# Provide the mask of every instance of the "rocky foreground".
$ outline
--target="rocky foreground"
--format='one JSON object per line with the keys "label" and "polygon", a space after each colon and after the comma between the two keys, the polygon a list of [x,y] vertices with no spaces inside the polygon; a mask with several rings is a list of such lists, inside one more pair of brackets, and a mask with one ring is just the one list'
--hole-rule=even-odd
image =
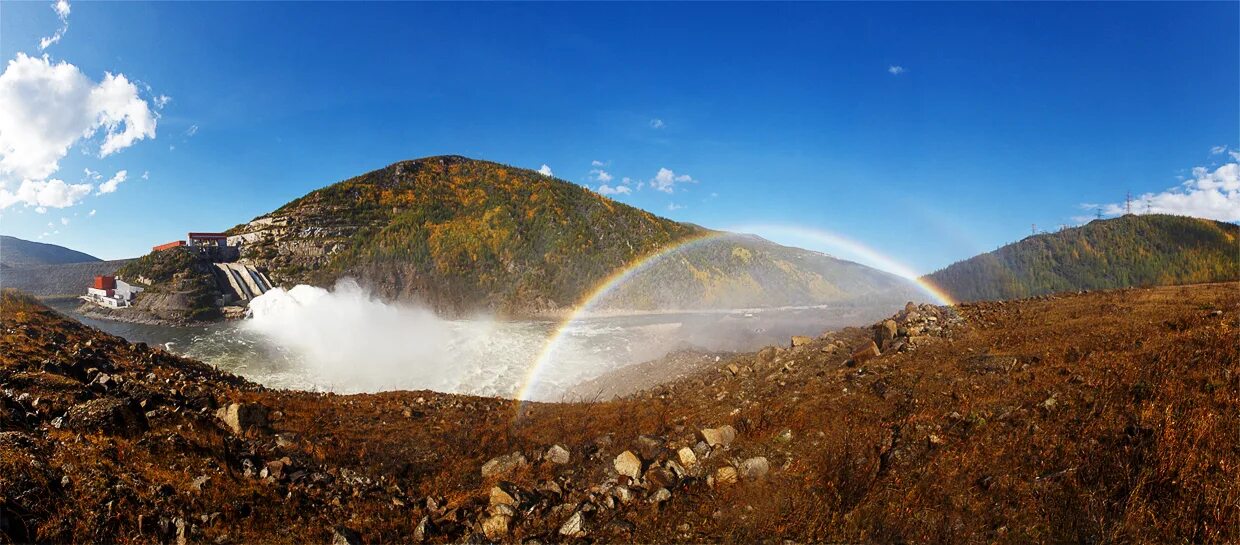
{"label": "rocky foreground", "polygon": [[420,392],[344,396],[268,389],[194,361],[110,336],[70,320],[13,291],[4,292],[0,320],[0,542],[215,542],[219,543],[562,542],[1233,542],[1240,539],[1240,290],[1235,283],[1062,296],[946,308],[910,307],[876,326],[792,339],[791,346],[728,358],[688,358],[668,382],[610,402],[541,404]]}

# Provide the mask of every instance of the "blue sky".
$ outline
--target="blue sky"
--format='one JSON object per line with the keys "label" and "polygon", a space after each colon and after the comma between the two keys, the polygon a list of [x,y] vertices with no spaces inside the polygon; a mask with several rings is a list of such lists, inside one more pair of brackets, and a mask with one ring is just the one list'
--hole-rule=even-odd
{"label": "blue sky", "polygon": [[[927,272],[1025,236],[1035,222],[1041,230],[1084,221],[1099,207],[1114,215],[1128,190],[1156,210],[1240,220],[1240,188],[1235,165],[1240,134],[1240,3],[1157,4],[709,4],[89,3],[0,3],[0,130],[1,232],[115,258],[135,256],[191,230],[222,230],[251,219],[315,188],[404,159],[455,153],[535,169],[547,164],[557,177],[605,190],[628,189],[613,198],[671,218],[717,228],[745,227],[775,239],[875,264],[858,245],[916,272]],[[105,185],[123,169],[125,181]]]}

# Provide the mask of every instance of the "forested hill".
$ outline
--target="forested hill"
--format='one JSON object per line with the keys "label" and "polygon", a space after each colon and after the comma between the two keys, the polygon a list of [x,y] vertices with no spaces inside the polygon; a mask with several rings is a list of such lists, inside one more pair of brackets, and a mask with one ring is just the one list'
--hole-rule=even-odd
{"label": "forested hill", "polygon": [[[510,315],[530,315],[559,312],[575,304],[603,280],[644,256],[711,232],[698,226],[676,222],[604,197],[579,185],[525,169],[457,156],[440,156],[404,161],[316,190],[229,232],[242,246],[242,258],[263,269],[279,284],[307,283],[328,286],[340,277],[354,277],[387,299],[420,301],[447,313],[493,310]],[[711,308],[743,302],[773,306],[823,303],[880,294],[908,300],[910,283],[884,273],[825,256],[820,259],[790,258],[787,249],[766,241],[745,240],[735,248],[705,245],[701,252],[684,254],[664,265],[686,271],[665,276],[686,286],[659,285],[655,294],[628,293],[617,304],[635,304],[644,308]]]}
{"label": "forested hill", "polygon": [[928,275],[927,279],[960,301],[1011,299],[1064,291],[1240,280],[1240,227],[1234,224],[1189,217],[1155,214],[1151,215],[1128,215],[1112,219],[1093,221],[1086,225],[1053,233],[1036,235],[960,262]]}

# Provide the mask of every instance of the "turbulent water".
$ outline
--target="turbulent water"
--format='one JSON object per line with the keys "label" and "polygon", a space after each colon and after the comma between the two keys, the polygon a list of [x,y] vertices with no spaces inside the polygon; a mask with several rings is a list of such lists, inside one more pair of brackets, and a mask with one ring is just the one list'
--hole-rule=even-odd
{"label": "turbulent water", "polygon": [[[506,397],[518,396],[560,324],[547,321],[445,320],[419,308],[387,304],[374,299],[354,285],[341,285],[330,291],[306,286],[269,292],[251,303],[254,316],[247,320],[192,327],[155,326],[93,319],[78,314],[76,301],[53,301],[52,306],[87,324],[135,342],[147,342],[212,364],[270,387],[348,393],[416,389]],[[842,313],[829,307],[701,313],[672,313],[588,318],[567,323],[534,382],[525,392],[528,399],[559,400],[571,386],[629,364],[642,362],[685,348],[714,351],[752,350],[765,345],[786,343],[790,334],[816,334],[824,330],[864,322],[881,315],[885,309]]]}

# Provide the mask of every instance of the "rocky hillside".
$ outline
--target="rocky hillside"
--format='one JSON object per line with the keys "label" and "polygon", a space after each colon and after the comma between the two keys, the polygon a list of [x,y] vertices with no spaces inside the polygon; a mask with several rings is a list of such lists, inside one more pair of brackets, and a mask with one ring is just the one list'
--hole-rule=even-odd
{"label": "rocky hillside", "polygon": [[[441,312],[456,313],[484,309],[517,316],[559,312],[578,303],[599,282],[642,257],[709,232],[697,226],[674,222],[598,195],[578,185],[518,168],[453,155],[400,162],[313,192],[251,222],[231,229],[233,240],[243,243],[243,259],[265,269],[277,284],[309,283],[328,286],[341,276],[353,276],[385,298],[425,302]],[[720,242],[666,261],[648,283],[612,300],[613,307],[646,310],[660,308],[715,308],[728,305],[763,306],[824,303],[887,293],[891,301],[904,301],[915,291],[897,278],[823,255],[785,248],[757,238],[738,238],[731,242]]]}
{"label": "rocky hillside", "polygon": [[1235,542],[1240,539],[1240,427],[1239,298],[1232,286],[1210,285],[1074,295],[944,308],[912,307],[875,326],[793,339],[794,346],[699,363],[670,381],[610,402],[520,405],[505,400],[416,392],[345,396],[265,389],[197,362],[91,330],[10,291],[0,301],[0,542],[415,543],[507,542],[520,543],[804,542],[927,543]]}
{"label": "rocky hillside", "polygon": [[213,270],[211,257],[203,248],[177,247],[161,251],[157,251],[131,261],[116,271],[119,278],[143,287],[145,291],[139,295],[132,308],[116,310],[101,309],[94,305],[83,306],[96,314],[134,321],[151,321],[181,323],[215,320],[221,317],[222,293]]}
{"label": "rocky hillside", "polygon": [[1169,285],[1240,280],[1240,226],[1211,220],[1169,215],[1127,215],[1119,218],[1093,221],[1086,225],[1053,233],[1036,235],[957,263],[927,276],[928,280],[961,301],[1011,299],[1064,291],[1108,289],[1136,286]]}
{"label": "rocky hillside", "polygon": [[29,241],[10,236],[0,235],[0,265],[12,267],[17,266],[31,266],[89,262],[98,262],[103,260],[90,255],[57,245]]}

